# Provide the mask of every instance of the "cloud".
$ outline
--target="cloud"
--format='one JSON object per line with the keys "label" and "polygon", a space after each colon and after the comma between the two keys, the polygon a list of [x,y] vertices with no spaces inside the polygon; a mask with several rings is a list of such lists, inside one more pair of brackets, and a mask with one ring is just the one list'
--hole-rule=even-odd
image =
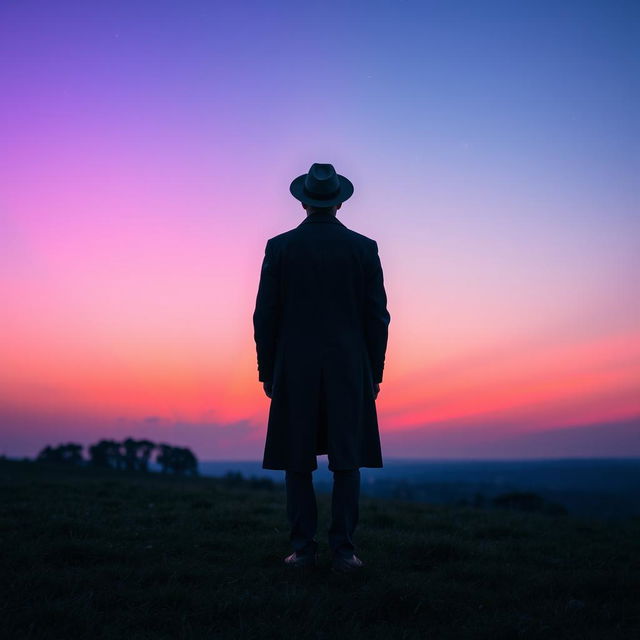
{"label": "cloud", "polygon": [[[389,457],[426,458],[485,458],[490,459],[584,457],[619,457],[640,456],[640,414],[630,419],[604,422],[523,430],[519,423],[508,424],[491,421],[455,424],[448,423],[430,424],[408,430],[381,431],[382,454]],[[44,446],[75,441],[87,447],[103,438],[122,440],[129,437],[191,448],[199,460],[232,459],[262,459],[267,426],[244,419],[229,423],[214,421],[192,421],[168,419],[155,415],[134,419],[121,417],[97,418],[76,414],[65,416],[12,411],[0,408],[0,453],[12,457],[35,457]]]}
{"label": "cloud", "polygon": [[381,434],[383,453],[393,457],[499,458],[505,459],[520,458],[597,457],[621,457],[640,456],[640,415],[629,419],[593,424],[582,424],[569,427],[553,427],[522,432],[518,425],[512,425],[511,429],[501,423],[499,431],[491,421],[452,428],[444,425],[435,429],[432,424],[423,429],[399,430]]}

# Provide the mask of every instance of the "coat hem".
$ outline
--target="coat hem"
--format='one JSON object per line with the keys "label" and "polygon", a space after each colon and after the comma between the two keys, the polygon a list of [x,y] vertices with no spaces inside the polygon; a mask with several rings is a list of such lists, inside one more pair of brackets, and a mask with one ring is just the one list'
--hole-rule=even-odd
{"label": "coat hem", "polygon": [[[280,465],[265,465],[264,462],[261,468],[267,470],[297,471],[301,472],[316,471],[319,467],[317,464],[312,467],[301,468],[294,465],[288,465],[284,464]],[[359,464],[353,467],[337,467],[328,465],[328,470],[333,471],[350,470],[356,468],[384,468],[382,463],[378,464]]]}

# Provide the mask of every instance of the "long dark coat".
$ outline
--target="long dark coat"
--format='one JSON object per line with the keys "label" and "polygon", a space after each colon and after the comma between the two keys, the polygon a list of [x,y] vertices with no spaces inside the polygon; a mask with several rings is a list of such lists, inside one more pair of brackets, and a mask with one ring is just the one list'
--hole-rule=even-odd
{"label": "long dark coat", "polygon": [[383,466],[373,384],[382,380],[390,319],[377,242],[349,229],[333,215],[316,213],[307,216],[297,227],[269,239],[266,244],[253,320],[260,381],[272,381],[272,394],[262,468],[307,471],[317,469],[316,455],[328,454],[330,470]]}

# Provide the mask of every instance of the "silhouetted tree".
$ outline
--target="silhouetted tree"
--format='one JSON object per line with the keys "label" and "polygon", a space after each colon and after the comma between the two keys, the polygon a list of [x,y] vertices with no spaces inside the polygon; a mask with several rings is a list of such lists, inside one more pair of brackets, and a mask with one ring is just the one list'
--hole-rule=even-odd
{"label": "silhouetted tree", "polygon": [[[100,468],[110,468],[118,470],[141,471],[148,472],[150,459],[155,449],[159,451],[156,461],[161,467],[162,473],[171,472],[178,474],[198,475],[198,462],[196,457],[190,449],[183,447],[176,447],[166,444],[157,445],[148,439],[139,440],[129,437],[122,442],[111,439],[102,439],[98,442],[88,447],[89,455],[89,465]],[[47,445],[37,456],[38,461],[59,462],[71,464],[85,464],[81,453],[83,445],[68,443],[54,447]]]}
{"label": "silhouetted tree", "polygon": [[172,465],[174,473],[181,475],[188,474],[193,475],[197,475],[197,459],[190,449],[181,447],[174,447],[172,453]]}
{"label": "silhouetted tree", "polygon": [[47,446],[41,450],[36,459],[37,461],[52,462],[76,465],[82,465],[84,461],[82,455],[83,446],[75,443],[69,443],[65,444],[61,444],[56,447]]}
{"label": "silhouetted tree", "polygon": [[156,444],[153,442],[145,439],[138,442],[140,455],[138,459],[139,469],[145,472],[148,472],[148,467],[150,458],[153,451],[156,447]]}
{"label": "silhouetted tree", "polygon": [[172,464],[172,454],[173,446],[166,444],[162,443],[158,445],[159,452],[156,458],[156,462],[161,465],[161,472],[166,473],[172,469],[171,462]]}
{"label": "silhouetted tree", "polygon": [[121,469],[125,468],[125,461],[121,451],[121,444],[115,440],[102,439],[96,444],[92,445],[89,449],[92,465],[98,467],[107,467],[115,469]]}
{"label": "silhouetted tree", "polygon": [[137,441],[130,437],[129,437],[122,443],[122,447],[124,451],[124,457],[125,469],[129,471],[135,471],[137,466],[137,455],[138,445]]}
{"label": "silhouetted tree", "polygon": [[46,445],[46,447],[40,451],[36,458],[37,461],[42,461],[53,462],[51,461],[60,462],[60,456],[58,451],[53,449],[50,445]]}
{"label": "silhouetted tree", "polygon": [[108,444],[107,449],[109,459],[112,467],[119,470],[124,470],[126,467],[125,457],[123,451],[122,443],[115,440],[108,440],[107,443]]}
{"label": "silhouetted tree", "polygon": [[109,444],[107,440],[102,440],[97,443],[92,445],[89,447],[90,463],[93,466],[101,468],[110,467],[110,463],[108,453]]}
{"label": "silhouetted tree", "polygon": [[175,447],[165,444],[160,444],[159,447],[160,452],[156,458],[156,462],[161,465],[161,470],[164,474],[169,471],[181,475],[185,474],[198,475],[197,464],[197,458],[190,449],[181,447]]}

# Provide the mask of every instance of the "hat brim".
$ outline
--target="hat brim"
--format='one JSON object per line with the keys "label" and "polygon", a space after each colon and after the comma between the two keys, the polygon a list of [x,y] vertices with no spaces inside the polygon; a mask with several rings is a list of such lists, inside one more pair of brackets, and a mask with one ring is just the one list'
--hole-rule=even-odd
{"label": "hat brim", "polygon": [[325,199],[318,199],[310,198],[304,191],[304,184],[307,174],[304,174],[294,179],[290,185],[290,191],[294,198],[304,203],[319,207],[327,207],[335,205],[345,201],[353,195],[354,187],[350,180],[340,174],[336,174],[340,183],[340,190],[338,194],[329,200]]}

